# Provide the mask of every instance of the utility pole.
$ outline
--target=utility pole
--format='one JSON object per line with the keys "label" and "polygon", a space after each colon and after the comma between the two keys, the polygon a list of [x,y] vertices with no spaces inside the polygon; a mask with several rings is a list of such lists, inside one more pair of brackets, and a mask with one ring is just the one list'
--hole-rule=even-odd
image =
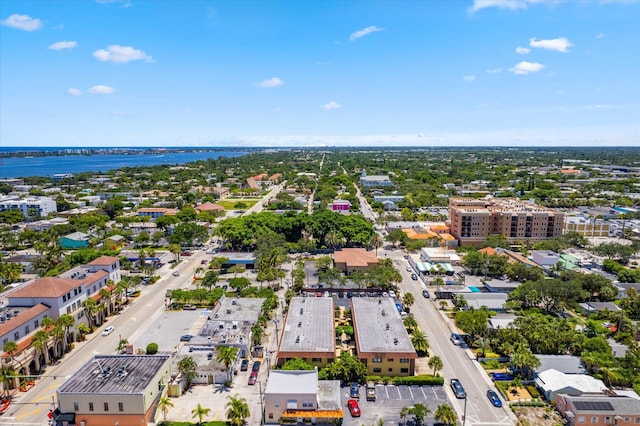
{"label": "utility pole", "polygon": [[467,402],[467,398],[465,395],[464,402],[464,411],[462,421],[463,419],[463,426],[465,426],[466,422],[466,418]]}
{"label": "utility pole", "polygon": [[261,381],[258,381],[259,386],[259,390],[260,410],[261,410],[260,417],[260,425],[264,425],[264,411],[262,394],[262,390]]}

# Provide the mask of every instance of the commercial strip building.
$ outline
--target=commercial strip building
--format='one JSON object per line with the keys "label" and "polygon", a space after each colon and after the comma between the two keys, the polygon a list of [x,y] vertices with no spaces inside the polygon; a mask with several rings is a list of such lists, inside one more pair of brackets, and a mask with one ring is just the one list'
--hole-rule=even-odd
{"label": "commercial strip building", "polygon": [[539,241],[562,235],[564,224],[564,214],[560,212],[517,199],[507,198],[484,198],[480,199],[470,198],[449,198],[449,213],[451,234],[458,239],[461,245],[478,245],[484,242],[489,235],[504,235],[510,242],[521,241]]}
{"label": "commercial strip building", "polygon": [[388,297],[380,298],[352,298],[351,303],[357,355],[360,360],[367,366],[368,374],[384,376],[407,376],[414,375],[417,355],[393,299]]}
{"label": "commercial strip building", "polygon": [[158,399],[163,393],[171,374],[170,355],[116,355],[114,356],[95,356],[75,373],[56,391],[59,414],[66,419],[73,418],[73,424],[91,426],[137,426],[151,422]]}
{"label": "commercial strip building", "polygon": [[299,358],[318,368],[322,368],[335,359],[336,355],[336,341],[334,321],[334,307],[333,298],[317,298],[295,297],[291,299],[278,350],[278,366],[281,366],[290,359]]}

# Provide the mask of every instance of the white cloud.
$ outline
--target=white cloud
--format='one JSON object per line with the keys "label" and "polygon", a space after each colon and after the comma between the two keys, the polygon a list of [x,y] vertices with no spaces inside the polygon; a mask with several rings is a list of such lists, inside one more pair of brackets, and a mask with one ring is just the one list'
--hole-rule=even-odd
{"label": "white cloud", "polygon": [[523,61],[513,67],[509,69],[509,71],[519,75],[523,75],[539,71],[543,69],[544,65],[539,63]]}
{"label": "white cloud", "polygon": [[30,17],[27,15],[13,14],[4,20],[0,21],[1,24],[13,28],[26,31],[34,31],[38,30],[42,27],[42,23],[40,19]]}
{"label": "white cloud", "polygon": [[273,77],[269,79],[267,79],[259,83],[258,84],[259,87],[266,88],[271,88],[283,85],[284,81],[281,79],[277,77]]}
{"label": "white cloud", "polygon": [[521,54],[526,54],[530,53],[531,49],[523,47],[517,47],[515,50],[516,53]]}
{"label": "white cloud", "polygon": [[109,86],[103,85],[95,85],[89,89],[89,93],[96,94],[109,94],[114,93],[115,89]]}
{"label": "white cloud", "polygon": [[144,52],[138,49],[129,46],[111,45],[106,49],[101,49],[94,52],[92,56],[101,61],[107,61],[115,63],[127,63],[136,60],[145,60],[152,63],[153,59]]}
{"label": "white cloud", "polygon": [[73,96],[79,96],[83,93],[78,89],[74,88],[69,88],[67,91],[68,95]]}
{"label": "white cloud", "polygon": [[70,49],[74,48],[78,45],[76,41],[61,41],[51,44],[48,48],[48,49],[52,50],[61,51],[59,50]]}
{"label": "white cloud", "polygon": [[604,33],[601,33],[597,34],[595,38],[597,39],[606,38],[607,36],[608,35]]}
{"label": "white cloud", "polygon": [[331,101],[321,106],[322,109],[327,110],[339,109],[343,107],[335,101]]}
{"label": "white cloud", "polygon": [[369,34],[376,32],[383,31],[383,29],[376,26],[370,26],[363,29],[359,30],[355,32],[350,35],[349,40],[350,41],[352,42]]}
{"label": "white cloud", "polygon": [[534,38],[529,39],[530,45],[531,47],[540,48],[548,50],[552,50],[561,52],[568,53],[568,48],[574,45],[566,38],[562,36],[562,38],[551,39],[545,40],[537,40]]}
{"label": "white cloud", "polygon": [[502,72],[502,68],[492,68],[494,69],[489,69],[485,71],[490,74],[494,74]]}
{"label": "white cloud", "polygon": [[472,6],[467,10],[472,13],[473,13],[486,8],[495,7],[503,9],[517,10],[518,9],[527,9],[527,3],[530,3],[534,1],[520,0],[474,0]]}
{"label": "white cloud", "polygon": [[476,76],[474,75],[467,75],[463,77],[464,81],[471,82],[475,81],[476,80]]}
{"label": "white cloud", "polygon": [[130,0],[96,0],[96,3],[103,4],[117,4],[122,3],[122,7],[126,8],[130,7]]}

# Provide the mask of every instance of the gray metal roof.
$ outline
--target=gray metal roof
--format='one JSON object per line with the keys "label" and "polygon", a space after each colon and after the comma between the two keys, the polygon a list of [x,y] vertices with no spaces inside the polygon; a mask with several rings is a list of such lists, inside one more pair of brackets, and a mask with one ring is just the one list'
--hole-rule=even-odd
{"label": "gray metal roof", "polygon": [[295,297],[291,299],[279,350],[283,352],[335,352],[335,336],[334,319],[333,298],[317,298]]}
{"label": "gray metal roof", "polygon": [[272,370],[267,381],[265,391],[265,395],[274,394],[291,394],[293,393],[303,395],[316,395],[318,391],[318,372],[315,370]]}
{"label": "gray metal roof", "polygon": [[[609,411],[613,415],[636,415],[640,410],[640,401],[633,398],[623,397],[616,397],[596,396],[592,397],[563,395],[566,399],[571,401],[575,404],[582,407],[576,410],[576,414],[603,414]],[[598,407],[604,405],[603,403],[609,403],[612,409],[605,409]]]}
{"label": "gray metal roof", "polygon": [[586,371],[579,357],[571,355],[554,355],[534,354],[540,360],[540,366],[535,369],[536,374],[550,369],[554,369],[565,374],[586,374]]}
{"label": "gray metal roof", "polygon": [[114,355],[112,356],[96,356],[85,364],[58,389],[58,393],[79,394],[141,394],[148,385],[150,381],[169,360],[169,355]]}
{"label": "gray metal roof", "polygon": [[379,298],[351,298],[352,311],[358,344],[359,352],[372,353],[415,352],[409,336],[396,307],[394,299],[389,297]]}

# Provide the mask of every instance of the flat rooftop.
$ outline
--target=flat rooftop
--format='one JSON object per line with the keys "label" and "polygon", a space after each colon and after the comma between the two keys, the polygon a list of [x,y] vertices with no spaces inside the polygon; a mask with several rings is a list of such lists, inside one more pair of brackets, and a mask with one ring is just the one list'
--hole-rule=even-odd
{"label": "flat rooftop", "polygon": [[352,298],[351,303],[357,342],[359,352],[374,353],[391,353],[395,352],[404,353],[410,352],[415,353],[414,349],[400,315],[396,307],[394,299],[389,297],[379,298]]}
{"label": "flat rooftop", "polygon": [[77,394],[141,394],[165,363],[169,361],[169,355],[113,355],[111,356],[96,356],[85,364],[58,389],[58,393]]}
{"label": "flat rooftop", "polygon": [[335,352],[335,338],[333,298],[317,298],[295,297],[291,300],[279,349],[280,352]]}
{"label": "flat rooftop", "polygon": [[246,321],[254,323],[258,320],[265,298],[234,298],[224,297],[220,299],[220,304],[212,312],[209,317],[210,320],[215,321],[232,321],[241,322]]}

